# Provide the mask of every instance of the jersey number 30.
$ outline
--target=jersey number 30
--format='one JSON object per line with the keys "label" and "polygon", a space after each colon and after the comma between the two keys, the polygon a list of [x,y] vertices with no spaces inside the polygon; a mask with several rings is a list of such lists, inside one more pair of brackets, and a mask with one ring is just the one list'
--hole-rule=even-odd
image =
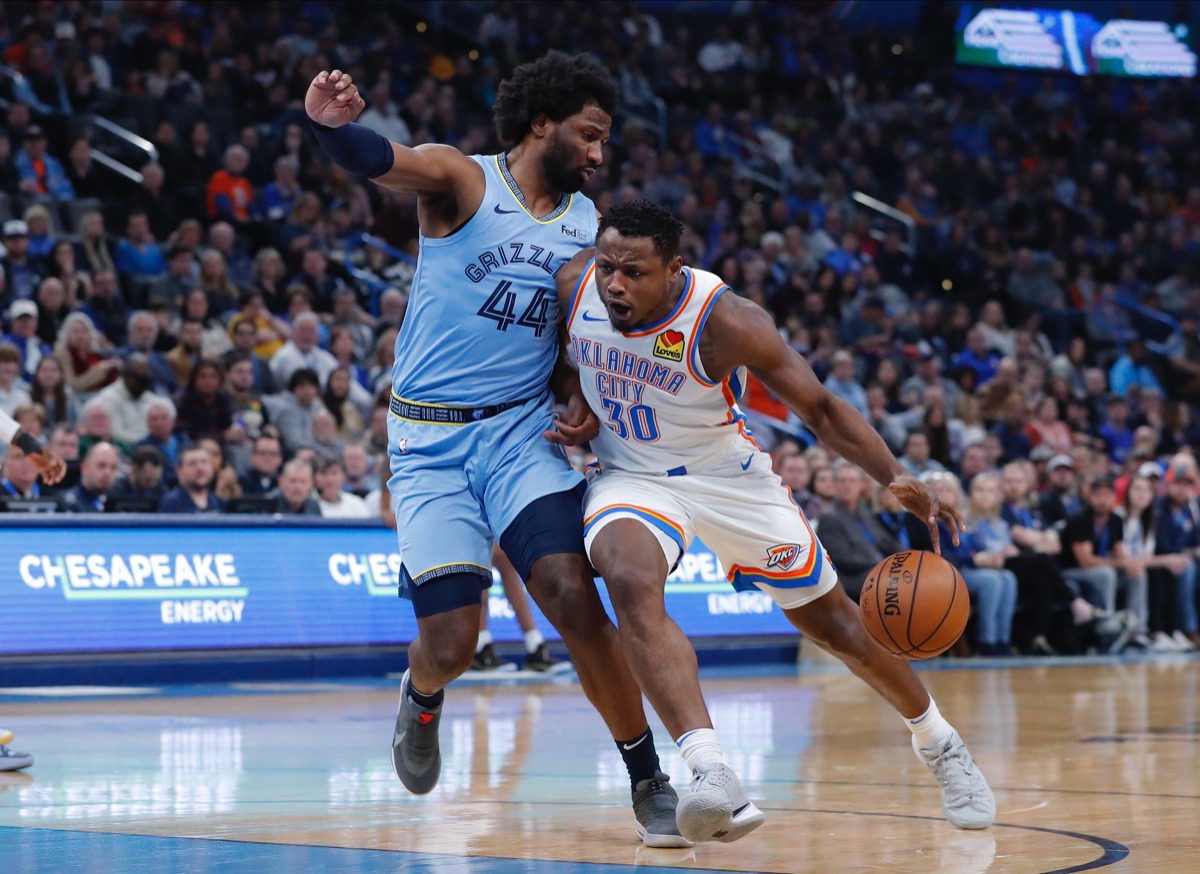
{"label": "jersey number 30", "polygon": [[532,300],[519,317],[516,316],[516,293],[511,290],[512,282],[505,280],[500,282],[481,308],[477,311],[477,315],[495,321],[498,330],[505,331],[513,324],[533,328],[536,337],[541,337],[547,328],[550,321],[548,309],[552,299],[550,291],[543,288],[538,288]]}
{"label": "jersey number 30", "polygon": [[656,442],[661,437],[654,409],[646,404],[635,404],[625,408],[623,404],[610,398],[602,398],[602,404],[608,415],[607,425],[619,438],[625,440],[629,438],[631,432],[634,439],[639,442],[650,443]]}

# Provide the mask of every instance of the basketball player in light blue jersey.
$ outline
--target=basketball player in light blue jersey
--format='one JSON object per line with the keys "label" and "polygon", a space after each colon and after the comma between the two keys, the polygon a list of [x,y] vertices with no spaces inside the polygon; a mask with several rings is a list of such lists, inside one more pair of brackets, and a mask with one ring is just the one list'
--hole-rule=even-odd
{"label": "basketball player in light blue jersey", "polygon": [[[549,621],[558,629],[575,663],[585,692],[604,718],[629,769],[638,834],[649,846],[688,846],[675,825],[676,795],[660,765],[635,681],[622,657],[617,633],[600,602],[582,543],[582,478],[571,469],[559,444],[586,440],[599,431],[571,367],[552,380],[558,352],[556,274],[578,251],[593,244],[598,219],[593,203],[578,192],[601,164],[618,92],[608,70],[592,59],[553,52],[516,70],[498,89],[494,117],[505,154],[467,156],[447,144],[405,148],[354,122],[366,105],[349,76],[337,70],[316,75],[304,101],[316,137],[328,155],[348,172],[391,190],[418,194],[420,254],[407,315],[397,341],[389,422],[390,487],[399,537],[402,593],[413,601],[419,632],[410,649],[393,743],[393,765],[405,788],[420,795],[434,789],[442,767],[437,732],[445,686],[471,664],[479,631],[481,592],[491,585],[490,551],[496,537]],[[550,382],[569,409],[566,420],[554,422]]]}

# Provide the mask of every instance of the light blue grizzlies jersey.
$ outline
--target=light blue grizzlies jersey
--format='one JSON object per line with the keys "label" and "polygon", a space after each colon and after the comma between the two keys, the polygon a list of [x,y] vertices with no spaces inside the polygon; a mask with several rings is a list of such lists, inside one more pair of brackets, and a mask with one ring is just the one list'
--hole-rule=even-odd
{"label": "light blue grizzlies jersey", "polygon": [[392,389],[403,400],[454,406],[485,406],[536,397],[544,392],[558,352],[558,314],[555,274],[581,249],[594,244],[598,217],[593,202],[579,193],[564,196],[553,213],[541,220],[529,212],[502,155],[471,157],[483,168],[486,182],[483,200],[474,216],[451,236],[439,239],[421,237],[419,258],[405,320],[397,340]]}

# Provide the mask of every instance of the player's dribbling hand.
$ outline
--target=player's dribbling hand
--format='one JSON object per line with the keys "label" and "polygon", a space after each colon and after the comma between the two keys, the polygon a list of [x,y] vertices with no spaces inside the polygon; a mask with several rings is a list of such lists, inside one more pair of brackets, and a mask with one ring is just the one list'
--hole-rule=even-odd
{"label": "player's dribbling hand", "polygon": [[314,78],[305,96],[304,104],[306,113],[314,121],[329,128],[337,128],[354,121],[364,109],[366,104],[349,74],[338,70],[330,72],[322,71]]}
{"label": "player's dribbling hand", "polygon": [[27,459],[47,485],[53,485],[62,480],[66,472],[66,466],[64,461],[54,453],[47,450],[42,453],[34,455],[28,455]]}
{"label": "player's dribbling hand", "polygon": [[940,519],[950,532],[954,545],[958,546],[960,542],[959,531],[966,532],[966,526],[962,516],[956,509],[942,505],[930,486],[909,475],[903,475],[895,478],[889,485],[889,490],[906,509],[925,522],[929,530],[935,554],[941,554],[940,536],[937,523]]}
{"label": "player's dribbling hand", "polygon": [[599,434],[600,426],[599,420],[590,408],[581,394],[575,394],[568,400],[565,420],[561,415],[557,417],[552,428],[544,432],[543,436],[548,442],[565,446],[578,446],[593,440]]}

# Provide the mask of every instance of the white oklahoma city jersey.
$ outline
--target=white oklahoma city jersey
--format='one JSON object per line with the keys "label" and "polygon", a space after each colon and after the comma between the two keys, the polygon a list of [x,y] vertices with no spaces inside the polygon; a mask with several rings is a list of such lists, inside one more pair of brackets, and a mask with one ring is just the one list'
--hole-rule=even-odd
{"label": "white oklahoma city jersey", "polygon": [[724,454],[735,444],[754,451],[756,447],[745,432],[744,417],[737,406],[745,379],[744,367],[718,383],[708,377],[699,358],[698,341],[707,319],[720,295],[729,291],[721,279],[712,273],[683,267],[684,288],[676,305],[664,319],[634,331],[622,332],[612,326],[595,281],[595,262],[591,261],[581,277],[567,322],[573,359],[579,368],[584,396],[605,425],[593,447],[604,468],[660,474]]}
{"label": "white oklahoma city jersey", "polygon": [[685,289],[667,318],[636,331],[621,332],[612,327],[595,285],[593,261],[581,277],[567,322],[573,356],[579,368],[585,397],[606,426],[593,443],[602,470],[591,477],[585,499],[585,542],[589,555],[600,532],[619,519],[632,519],[644,525],[660,544],[670,568],[698,536],[715,552],[731,584],[738,590],[762,590],[785,609],[799,607],[827,593],[836,583],[836,572],[789,490],[771,469],[770,458],[752,441],[737,403],[746,374],[742,368],[720,382],[708,378],[700,360],[697,343],[719,295],[730,292],[717,275],[684,267]]}

